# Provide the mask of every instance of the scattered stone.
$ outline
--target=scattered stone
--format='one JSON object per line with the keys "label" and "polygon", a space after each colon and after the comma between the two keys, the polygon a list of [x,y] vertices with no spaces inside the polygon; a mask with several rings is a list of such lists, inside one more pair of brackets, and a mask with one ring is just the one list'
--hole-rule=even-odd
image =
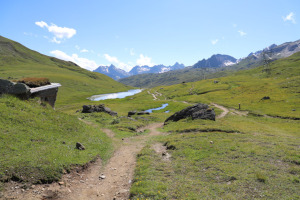
{"label": "scattered stone", "polygon": [[216,84],[220,82],[218,80],[214,80],[214,84]]}
{"label": "scattered stone", "polygon": [[66,144],[65,140],[64,142],[63,140],[62,144]]}
{"label": "scattered stone", "polygon": [[268,96],[264,96],[264,97],[260,99],[262,100],[269,100],[271,98]]}
{"label": "scattered stone", "polygon": [[25,192],[25,189],[21,189],[22,192]]}
{"label": "scattered stone", "polygon": [[292,111],[296,111],[296,109],[292,109]]}
{"label": "scattered stone", "polygon": [[211,141],[210,140],[210,144],[213,144],[215,142]]}
{"label": "scattered stone", "polygon": [[136,117],[137,120],[141,119],[139,120],[149,121],[149,119],[144,117]]}
{"label": "scattered stone", "polygon": [[77,142],[76,145],[76,149],[81,150],[85,150],[85,148],[81,143]]}
{"label": "scattered stone", "polygon": [[31,188],[33,189],[37,186],[34,185],[32,185]]}
{"label": "scattered stone", "polygon": [[60,181],[62,182],[58,182],[59,185],[64,185],[64,182]]}
{"label": "scattered stone", "polygon": [[47,190],[46,190],[42,196],[45,197],[42,199],[57,199],[58,198],[58,194],[57,191]]}
{"label": "scattered stone", "polygon": [[136,113],[138,114],[136,115],[150,115],[150,113],[145,111],[141,111]]}
{"label": "scattered stone", "polygon": [[105,179],[107,177],[105,175],[101,175],[100,177],[99,175],[99,179]]}
{"label": "scattered stone", "polygon": [[128,113],[128,117],[132,117],[131,116],[136,114],[138,112],[136,111],[129,111]]}
{"label": "scattered stone", "polygon": [[100,112],[104,112],[109,114],[113,116],[116,116],[117,114],[118,113],[113,111],[109,108],[104,106],[106,105],[103,104],[99,104],[101,105],[83,105],[82,113],[87,113]]}
{"label": "scattered stone", "polygon": [[210,107],[206,104],[203,104],[199,103],[192,106],[186,108],[180,111],[175,113],[165,120],[165,123],[170,120],[175,121],[175,122],[180,120],[183,119],[190,117],[194,120],[195,119],[207,119],[216,121],[215,120],[215,114],[214,109],[208,108]]}

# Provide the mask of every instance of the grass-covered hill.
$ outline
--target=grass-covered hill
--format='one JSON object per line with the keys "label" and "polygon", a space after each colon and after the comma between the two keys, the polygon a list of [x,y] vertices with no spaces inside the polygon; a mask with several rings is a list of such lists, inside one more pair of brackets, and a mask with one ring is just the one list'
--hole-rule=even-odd
{"label": "grass-covered hill", "polygon": [[[11,96],[0,96],[0,125],[1,129],[0,134],[0,182],[8,180],[23,181],[33,183],[45,183],[59,180],[63,171],[70,169],[75,165],[84,165],[99,156],[104,161],[108,159],[112,150],[111,140],[99,129],[79,121],[77,117],[53,110],[51,107],[41,107],[35,99],[28,101],[23,101]],[[86,149],[82,151],[75,149],[76,141],[84,145]]]}
{"label": "grass-covered hill", "polygon": [[[299,189],[300,177],[300,156],[299,152],[300,134],[300,52],[289,57],[273,62],[270,66],[270,74],[263,72],[263,67],[236,72],[230,76],[225,77],[169,86],[161,86],[149,89],[150,92],[157,95],[157,102],[170,103],[164,110],[170,110],[169,116],[175,112],[181,110],[183,102],[187,108],[188,103],[216,103],[229,108],[229,114],[215,121],[183,119],[177,122],[168,122],[160,131],[170,133],[156,138],[139,153],[133,184],[131,188],[131,199],[299,199],[300,193]],[[156,147],[160,145],[167,149],[165,150],[171,157],[168,161]],[[237,110],[240,102],[242,110]],[[271,99],[260,100],[265,96]],[[145,91],[145,98],[150,95]],[[216,112],[221,112],[216,107]]]}
{"label": "grass-covered hill", "polygon": [[[164,94],[165,98],[180,101],[188,100],[191,102],[205,101],[203,102],[213,102],[233,108],[238,108],[239,102],[241,105],[241,110],[248,110],[257,114],[266,114],[274,116],[291,117],[300,118],[300,112],[299,102],[300,96],[300,51],[289,57],[275,61],[270,64],[270,73],[266,73],[263,66],[253,69],[236,72],[229,76],[199,81],[197,82],[185,83],[169,86],[152,88]],[[270,96],[270,100],[260,100],[266,96]]]}
{"label": "grass-covered hill", "polygon": [[51,82],[56,82],[61,83],[62,87],[59,88],[59,90],[56,107],[66,106],[73,103],[85,101],[86,98],[92,95],[122,91],[129,89],[129,87],[117,82],[105,75],[104,75],[86,70],[71,62],[64,61],[56,58],[43,55],[35,51],[31,50],[16,42],[0,36],[0,77],[6,79],[17,79],[25,77],[44,77],[49,78]]}
{"label": "grass-covered hill", "polygon": [[[108,158],[114,146],[122,145],[122,138],[128,137],[139,142],[134,136],[149,133],[149,131],[139,132],[139,127],[158,122],[162,122],[174,113],[195,103],[216,103],[228,108],[229,112],[226,116],[215,121],[183,119],[177,122],[168,122],[159,130],[167,134],[151,137],[144,148],[137,156],[137,163],[130,191],[132,199],[295,199],[299,198],[300,168],[299,144],[300,114],[300,52],[289,57],[272,62],[269,73],[265,72],[263,67],[233,73],[229,76],[168,86],[161,86],[145,90],[137,95],[120,99],[105,100],[100,102],[118,113],[118,117],[102,113],[74,113],[70,115],[39,106],[35,100],[22,101],[10,96],[0,96],[0,180],[23,180],[30,183],[39,182],[50,182],[59,179],[64,169],[70,169],[75,164],[83,165],[99,155],[104,161]],[[127,117],[128,111],[139,111],[159,107],[165,103],[169,103],[166,108],[156,111],[149,115]],[[85,92],[67,89],[65,91],[70,95],[72,91],[77,99],[69,103],[83,102],[81,98]],[[158,143],[171,157],[167,160],[154,148]],[[99,128],[108,128],[114,132],[114,138],[110,139],[101,132]],[[25,66],[36,62],[16,56],[16,63],[21,63]],[[68,100],[62,93],[58,98],[60,106],[68,104]],[[87,148],[83,151],[75,150],[75,142],[80,142]],[[42,66],[46,68],[56,66],[54,63]],[[213,107],[218,115],[223,111],[218,108]],[[69,86],[79,84],[75,79]],[[0,192],[4,184],[0,181]],[[7,70],[2,70],[1,74],[5,74]],[[62,68],[66,72],[71,70]],[[266,96],[271,98],[262,100]],[[237,110],[240,103],[241,109]],[[69,67],[75,67],[71,63]]]}

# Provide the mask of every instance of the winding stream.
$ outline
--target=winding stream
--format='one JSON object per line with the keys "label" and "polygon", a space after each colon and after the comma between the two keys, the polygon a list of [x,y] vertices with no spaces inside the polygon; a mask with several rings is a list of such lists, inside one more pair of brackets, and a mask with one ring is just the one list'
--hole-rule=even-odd
{"label": "winding stream", "polygon": [[165,103],[164,105],[163,103],[161,107],[149,109],[144,112],[147,112],[152,113],[153,110],[160,110],[166,108],[168,105],[168,103]]}

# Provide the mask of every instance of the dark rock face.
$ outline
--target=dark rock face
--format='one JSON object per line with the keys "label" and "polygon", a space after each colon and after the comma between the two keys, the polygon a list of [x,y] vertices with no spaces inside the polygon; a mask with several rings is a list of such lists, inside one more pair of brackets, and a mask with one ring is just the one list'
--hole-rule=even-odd
{"label": "dark rock face", "polygon": [[101,105],[83,105],[83,108],[82,113],[86,113],[99,112],[104,112],[109,114],[113,116],[116,116],[117,114],[117,112],[115,112],[110,109],[103,104],[99,104]]}
{"label": "dark rock face", "polygon": [[150,115],[150,113],[145,111],[138,111],[140,112],[134,111],[129,111],[128,113],[128,117],[135,115],[135,114],[140,115]]}
{"label": "dark rock face", "polygon": [[173,121],[178,121],[181,119],[187,118],[188,117],[192,117],[193,121],[195,119],[207,119],[216,121],[215,120],[215,113],[213,109],[209,108],[209,105],[199,103],[192,106],[186,108],[178,112],[177,112],[168,118],[167,118],[165,122],[172,120]]}
{"label": "dark rock face", "polygon": [[22,83],[15,83],[8,80],[0,79],[0,94],[5,94],[5,93],[17,95],[28,95],[30,92],[30,88],[26,85]]}
{"label": "dark rock face", "polygon": [[233,57],[228,55],[225,55],[217,54],[212,56],[208,59],[204,59],[200,61],[199,61],[195,64],[194,64],[193,68],[217,68],[227,66],[229,62],[230,63],[233,64],[238,60]]}
{"label": "dark rock face", "polygon": [[136,114],[138,115],[150,115],[150,113],[145,111],[141,111]]}
{"label": "dark rock face", "polygon": [[271,98],[269,96],[265,96],[260,100],[269,100]]}
{"label": "dark rock face", "polygon": [[129,117],[136,114],[138,112],[136,111],[129,111],[128,113],[128,117]]}
{"label": "dark rock face", "polygon": [[77,142],[76,145],[76,149],[81,150],[85,150],[85,148],[81,143]]}

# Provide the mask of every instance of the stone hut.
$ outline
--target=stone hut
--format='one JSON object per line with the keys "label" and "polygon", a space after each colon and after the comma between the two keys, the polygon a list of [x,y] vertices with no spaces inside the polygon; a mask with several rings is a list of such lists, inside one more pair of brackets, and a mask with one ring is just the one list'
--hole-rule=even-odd
{"label": "stone hut", "polygon": [[40,97],[41,102],[46,102],[48,103],[54,108],[58,90],[58,88],[62,85],[58,83],[51,83],[48,85],[32,88],[23,83],[15,83],[8,80],[2,79],[0,79],[0,94],[10,94],[15,95],[23,99],[27,99],[36,97]]}

